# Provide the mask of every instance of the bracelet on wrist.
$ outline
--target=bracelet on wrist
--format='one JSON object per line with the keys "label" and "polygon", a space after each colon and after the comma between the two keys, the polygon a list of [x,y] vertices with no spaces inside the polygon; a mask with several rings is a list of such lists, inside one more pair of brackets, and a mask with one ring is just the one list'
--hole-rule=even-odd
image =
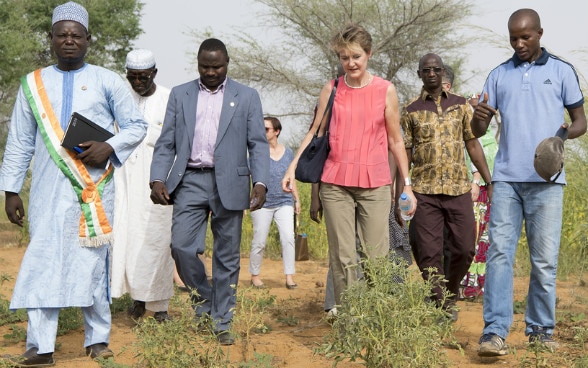
{"label": "bracelet on wrist", "polygon": [[404,186],[410,186],[412,185],[411,180],[411,179],[407,177],[405,178],[404,179]]}

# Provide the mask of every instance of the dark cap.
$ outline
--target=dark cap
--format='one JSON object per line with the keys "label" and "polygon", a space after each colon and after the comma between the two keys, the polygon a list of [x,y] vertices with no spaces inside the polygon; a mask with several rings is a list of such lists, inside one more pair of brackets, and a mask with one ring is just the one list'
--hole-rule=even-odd
{"label": "dark cap", "polygon": [[538,175],[548,182],[553,183],[555,182],[563,170],[564,164],[564,141],[567,137],[567,129],[560,128],[555,137],[546,138],[537,146],[534,157],[534,167]]}

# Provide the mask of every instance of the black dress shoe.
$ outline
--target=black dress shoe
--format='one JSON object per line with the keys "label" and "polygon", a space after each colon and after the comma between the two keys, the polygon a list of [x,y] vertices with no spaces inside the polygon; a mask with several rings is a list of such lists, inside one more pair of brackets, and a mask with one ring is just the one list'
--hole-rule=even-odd
{"label": "black dress shoe", "polygon": [[14,367],[48,367],[56,365],[53,358],[53,353],[37,354],[38,348],[31,348],[21,355],[17,356],[4,356],[9,363],[9,366]]}
{"label": "black dress shoe", "polygon": [[132,305],[133,306],[129,307],[128,312],[129,316],[134,319],[138,319],[142,317],[145,313],[146,311],[145,306],[145,302],[141,301],[135,300]]}
{"label": "black dress shoe", "polygon": [[105,359],[114,357],[114,355],[113,351],[108,348],[107,344],[103,343],[97,343],[99,344],[94,344],[87,347],[86,348],[86,355],[90,356],[93,359],[101,358]]}
{"label": "black dress shoe", "polygon": [[225,330],[226,331],[216,331],[215,334],[220,345],[227,346],[235,344],[235,340],[232,336],[230,332]]}
{"label": "black dress shoe", "polygon": [[159,312],[155,312],[153,317],[154,317],[155,320],[160,323],[166,322],[171,320],[171,318],[168,314],[167,311],[161,311]]}

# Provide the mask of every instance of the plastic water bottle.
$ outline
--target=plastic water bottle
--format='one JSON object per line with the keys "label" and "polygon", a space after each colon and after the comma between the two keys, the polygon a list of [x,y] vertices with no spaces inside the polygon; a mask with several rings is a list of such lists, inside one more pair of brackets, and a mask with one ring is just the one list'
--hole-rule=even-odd
{"label": "plastic water bottle", "polygon": [[412,207],[412,203],[411,199],[406,193],[402,193],[399,199],[399,207],[401,211],[401,218],[406,221],[411,220],[413,216],[412,215],[408,215],[408,213]]}

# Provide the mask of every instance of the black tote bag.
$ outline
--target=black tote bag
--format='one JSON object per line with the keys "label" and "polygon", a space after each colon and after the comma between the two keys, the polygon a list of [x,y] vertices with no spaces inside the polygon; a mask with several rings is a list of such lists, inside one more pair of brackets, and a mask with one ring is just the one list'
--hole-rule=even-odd
{"label": "black tote bag", "polygon": [[[329,128],[332,111],[333,103],[338,83],[338,77],[335,81],[328,103],[318,128],[308,146],[305,148],[300,157],[296,168],[295,175],[296,180],[307,183],[319,183],[322,174],[324,165],[330,149],[329,142]],[[325,130],[323,135],[319,137],[318,134],[324,121],[325,123]]]}

